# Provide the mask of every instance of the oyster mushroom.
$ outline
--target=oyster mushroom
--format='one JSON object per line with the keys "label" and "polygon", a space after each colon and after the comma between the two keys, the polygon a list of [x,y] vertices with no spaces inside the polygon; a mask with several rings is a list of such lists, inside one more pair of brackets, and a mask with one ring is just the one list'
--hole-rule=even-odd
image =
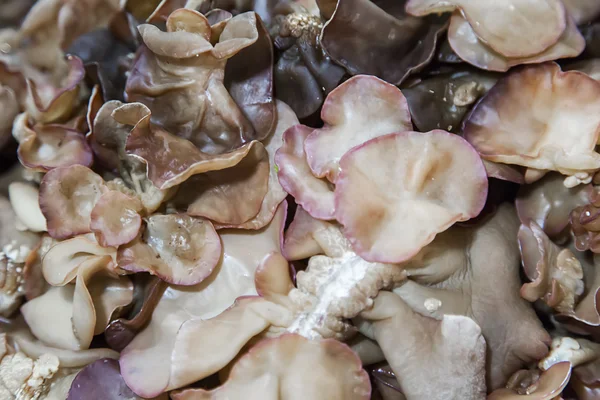
{"label": "oyster mushroom", "polygon": [[[453,50],[464,60],[480,68],[495,71],[507,71],[510,67],[521,64],[536,63],[580,55],[585,45],[584,40],[571,17],[567,14],[561,0],[548,0],[514,1],[499,3],[488,1],[479,1],[462,0],[447,2],[436,0],[410,0],[405,7],[409,14],[420,16],[440,12],[453,11],[448,32],[448,40]],[[537,23],[541,20],[546,22],[542,24]]]}
{"label": "oyster mushroom", "polygon": [[[264,340],[255,346],[235,363],[225,385],[211,391],[200,389],[186,389],[172,394],[173,400],[228,399],[253,399],[284,400],[302,399],[308,397],[312,399],[332,399],[365,400],[370,398],[370,388],[367,374],[361,367],[360,359],[344,344],[334,340],[312,341],[296,334],[286,334],[276,338]],[[300,384],[303,388],[302,393],[296,389]]]}
{"label": "oyster mushroom", "polygon": [[[173,132],[178,136],[189,140],[202,151],[214,154],[232,150],[255,138],[264,138],[275,124],[273,119],[266,127],[266,132],[255,132],[252,124],[237,105],[224,85],[224,72],[228,59],[257,41],[259,37],[255,13],[244,13],[230,19],[225,26],[217,43],[211,44],[211,27],[206,17],[196,11],[188,9],[180,9],[173,12],[167,20],[167,32],[163,32],[154,26],[145,24],[138,28],[144,42],[137,57],[126,87],[127,101],[140,101],[150,108],[154,122]],[[190,101],[196,103],[194,107],[185,106]]]}
{"label": "oyster mushroom", "polygon": [[[119,277],[114,270],[115,249],[101,247],[91,237],[79,236],[72,239],[61,242],[50,249],[43,259],[43,270],[45,279],[53,286],[44,294],[28,302],[21,308],[21,312],[35,336],[47,343],[56,347],[72,350],[88,349],[93,336],[103,332],[114,312],[132,301],[133,289],[131,282],[127,277]],[[50,330],[48,321],[52,321]]]}
{"label": "oyster mushroom", "polygon": [[222,249],[220,239],[210,221],[181,214],[160,215],[156,214],[148,218],[142,240],[138,239],[130,245],[119,249],[117,259],[120,268],[132,272],[149,272],[172,284],[190,286],[198,284],[209,276],[218,263],[221,256]]}
{"label": "oyster mushroom", "polygon": [[511,378],[509,382],[510,387],[498,389],[491,393],[488,397],[489,400],[517,400],[521,399],[544,400],[550,400],[560,398],[560,394],[568,384],[572,369],[569,363],[565,362],[557,364],[540,374],[539,371],[530,372],[525,370],[517,371]]}
{"label": "oyster mushroom", "polygon": [[[600,93],[600,84],[584,74],[572,71],[562,72],[556,63],[547,63],[534,66],[529,66],[510,73],[497,83],[483,98],[474,109],[463,128],[465,139],[473,145],[484,159],[496,162],[519,165],[540,170],[554,170],[571,177],[565,181],[565,186],[572,187],[579,183],[591,181],[590,173],[600,167],[600,156],[594,150],[598,137],[600,119],[589,117],[596,114],[596,108],[600,108],[600,103],[594,101]],[[516,104],[527,105],[527,112]],[[569,121],[563,129],[564,121]],[[518,143],[515,135],[519,136]]]}
{"label": "oyster mushroom", "polygon": [[340,163],[341,173],[336,183],[335,195],[336,215],[355,251],[366,260],[384,262],[400,262],[408,260],[418,253],[420,249],[432,241],[437,233],[444,231],[457,221],[464,221],[477,215],[483,207],[487,191],[487,176],[480,159],[465,141],[444,131],[433,131],[428,133],[406,132],[379,137],[353,149],[344,155]]}

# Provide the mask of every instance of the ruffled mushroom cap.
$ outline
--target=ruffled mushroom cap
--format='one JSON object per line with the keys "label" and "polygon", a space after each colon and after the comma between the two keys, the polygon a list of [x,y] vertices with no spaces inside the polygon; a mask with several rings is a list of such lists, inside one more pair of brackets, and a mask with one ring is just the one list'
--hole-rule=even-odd
{"label": "ruffled mushroom cap", "polygon": [[[118,361],[111,359],[100,359],[88,365],[79,372],[73,381],[66,400],[85,400],[92,396],[106,400],[119,400],[125,398],[132,400],[145,400],[136,395],[131,390],[125,383],[120,373]],[[166,393],[153,398],[155,400],[167,400],[168,396]]]}
{"label": "ruffled mushroom cap", "polygon": [[[58,285],[49,289],[46,293],[26,303],[20,310],[35,336],[44,342],[57,347],[72,350],[88,349],[94,335],[102,333],[110,320],[114,311],[130,303],[133,297],[133,287],[128,278],[119,278],[106,267],[112,264],[111,256],[89,256],[76,265],[76,270],[63,271],[62,266],[50,265],[46,262],[55,248],[77,254],[77,250],[69,247],[76,246],[76,238],[55,246],[47,255],[43,262],[49,267],[44,269],[44,275],[49,282]],[[69,285],[70,278],[75,276],[75,285]],[[84,257],[76,256],[75,259]]]}
{"label": "ruffled mushroom cap", "polygon": [[13,89],[0,83],[0,149],[4,147],[6,143],[10,140],[13,123],[14,120],[20,112],[20,108],[17,96],[13,90]]}
{"label": "ruffled mushroom cap", "polygon": [[487,193],[487,176],[481,160],[473,149],[460,137],[439,130],[427,133],[409,132],[388,135],[374,139],[346,153],[340,162],[341,172],[338,178],[335,191],[336,218],[344,227],[344,233],[357,253],[367,261],[388,262],[401,262],[410,259],[423,247],[432,241],[437,233],[444,231],[457,221],[465,221],[479,214],[484,205]]}
{"label": "ruffled mushroom cap", "polygon": [[[233,400],[244,399],[286,400],[302,399],[329,400],[339,399],[358,400],[369,400],[371,391],[367,373],[361,367],[360,359],[344,344],[331,339],[314,341],[295,334],[287,334],[274,338],[261,341],[235,363],[225,384],[211,391],[200,389],[188,389],[171,394],[174,400],[227,399]],[[298,387],[302,387],[303,391],[298,391]]]}
{"label": "ruffled mushroom cap", "polygon": [[565,325],[565,327],[571,331],[579,334],[592,335],[593,338],[598,339],[600,332],[597,327],[600,327],[600,274],[598,271],[598,260],[595,254],[592,261],[589,253],[581,253],[573,249],[573,251],[580,261],[584,271],[584,291],[579,301],[574,310],[560,314],[555,316],[556,320]]}
{"label": "ruffled mushroom cap", "polygon": [[[192,335],[185,339],[177,334],[183,325],[189,322],[192,327],[203,322],[209,323],[211,319],[220,315],[240,296],[253,296],[257,294],[254,279],[255,272],[264,257],[273,252],[279,252],[286,211],[285,201],[279,207],[271,223],[260,230],[221,230],[220,235],[223,247],[223,254],[219,263],[209,278],[197,285],[190,287],[169,286],[157,306],[149,323],[122,352],[120,363],[121,371],[126,383],[137,394],[146,397],[154,396],[166,390],[184,386],[217,371],[234,358],[237,353],[232,347],[232,342],[216,333],[215,338],[223,341],[222,347],[218,351],[215,342],[201,341],[208,348],[205,352],[199,347],[198,336]],[[240,349],[254,334],[248,336],[248,330],[236,330],[237,324],[223,324],[223,329],[233,325],[232,331],[240,337],[245,337]],[[206,368],[206,364],[211,364],[214,369],[206,375],[193,372],[199,367]],[[188,355],[191,349],[200,351],[201,357],[189,359]],[[207,362],[207,355],[220,363]]]}
{"label": "ruffled mushroom cap", "polygon": [[183,182],[193,175],[228,168],[236,165],[249,153],[253,146],[263,146],[260,142],[252,141],[228,153],[218,154],[210,154],[202,152],[191,142],[173,135],[150,122],[151,115],[147,115],[137,123],[127,138],[126,151],[142,160],[146,164],[148,177],[156,187],[162,190],[170,188]]}
{"label": "ruffled mushroom cap", "polygon": [[[501,205],[493,216],[480,224],[469,228],[455,227],[441,234],[407,266],[408,281],[393,291],[421,315],[440,319],[445,315],[465,315],[471,318],[479,325],[487,343],[486,376],[488,390],[493,390],[504,385],[510,375],[530,362],[537,361],[545,356],[550,339],[529,303],[522,299],[519,293],[521,282],[519,278],[519,250],[515,239],[519,225],[514,209],[507,205]],[[499,309],[496,304],[504,304]]]}
{"label": "ruffled mushroom cap", "polygon": [[20,114],[15,120],[13,128],[13,134],[19,143],[18,154],[19,160],[24,166],[36,171],[45,172],[55,168],[76,165],[90,166],[93,161],[93,156],[83,134],[76,130],[64,125],[30,125],[27,120],[27,114]]}
{"label": "ruffled mushroom cap", "polygon": [[[343,66],[351,75],[364,74],[375,75],[395,85],[399,84],[411,74],[420,71],[434,58],[437,41],[446,29],[446,19],[432,17],[425,19],[407,15],[404,10],[405,0],[397,2],[389,1],[376,3],[366,0],[339,0],[332,15],[323,28],[320,39],[322,46],[335,62]],[[322,10],[324,4],[318,4]]]}
{"label": "ruffled mushroom cap", "polygon": [[111,18],[124,7],[125,1],[121,0],[89,0],[78,2],[73,2],[58,0],[43,0],[36,3],[29,12],[22,24],[21,29],[22,33],[25,37],[42,35],[57,36],[62,47],[67,48],[73,39],[96,28],[108,25]]}
{"label": "ruffled mushroom cap", "polygon": [[462,316],[448,315],[439,320],[422,316],[414,311],[395,294],[383,291],[375,298],[373,308],[360,314],[363,318],[372,321],[372,332],[395,373],[403,393],[409,398],[446,399],[451,398],[484,400],[486,391],[485,376],[486,346],[481,329],[472,319]]}
{"label": "ruffled mushroom cap", "polygon": [[47,222],[48,232],[53,238],[63,239],[90,232],[91,212],[101,196],[109,190],[103,179],[88,168],[80,165],[73,166],[53,169],[44,176],[40,185],[39,201],[41,210]]}
{"label": "ruffled mushroom cap", "polygon": [[[578,56],[585,46],[584,40],[570,16],[566,12],[560,0],[538,0],[496,3],[490,1],[476,2],[468,0],[445,2],[438,0],[412,0],[407,3],[406,9],[409,14],[419,15],[456,10],[451,17],[448,33],[449,42],[455,52],[464,60],[482,69],[505,71],[518,64],[543,62],[561,58]],[[530,38],[523,42],[522,37]]]}
{"label": "ruffled mushroom cap", "polygon": [[203,217],[220,224],[234,226],[243,224],[257,215],[268,190],[268,183],[270,171],[268,153],[262,145],[255,145],[239,163],[229,168],[194,175],[181,184],[177,195],[173,201],[178,206],[188,207],[186,213],[192,216]]}
{"label": "ruffled mushroom cap", "polygon": [[121,247],[118,253],[118,263],[120,268],[133,272],[149,272],[172,284],[190,286],[198,284],[210,275],[221,257],[221,243],[219,237],[210,221],[181,214],[160,215],[156,214],[147,219],[146,230],[143,236],[143,240],[137,240],[129,246]]}
{"label": "ruffled mushroom cap", "polygon": [[564,177],[557,173],[549,173],[540,180],[530,185],[526,185],[522,186],[515,201],[517,212],[522,224],[527,225],[532,221],[542,228],[549,237],[555,238],[561,234],[569,224],[569,217],[573,209],[588,203],[588,187],[584,185],[580,185],[573,188],[569,188],[564,185]]}
{"label": "ruffled mushroom cap", "polygon": [[278,174],[279,182],[285,191],[292,195],[297,203],[301,206],[313,217],[323,219],[334,219],[335,206],[333,190],[327,180],[314,176],[308,164],[304,147],[307,137],[312,133],[313,129],[303,125],[295,125],[284,132],[283,143],[276,153],[275,162],[278,167]]}
{"label": "ruffled mushroom cap", "polygon": [[481,1],[463,0],[442,1],[438,0],[409,0],[406,6],[406,10],[409,14],[419,16],[435,13],[451,11],[459,9],[478,36],[482,40],[495,51],[503,55],[511,57],[523,57],[538,54],[557,42],[562,33],[565,29],[567,16],[560,0],[543,0],[511,1],[499,3],[488,0]]}
{"label": "ruffled mushroom cap", "polygon": [[[478,151],[483,158],[492,161],[519,165],[540,170],[555,170],[567,175],[574,175],[574,179],[585,180],[586,174],[600,168],[600,155],[594,151],[600,129],[600,118],[593,117],[600,114],[600,84],[584,74],[576,72],[562,72],[556,63],[548,63],[523,68],[509,74],[497,83],[478,104],[464,125],[464,136]],[[567,183],[569,187],[578,184]]]}
{"label": "ruffled mushroom cap", "polygon": [[46,220],[42,213],[38,202],[39,190],[35,187],[29,184],[21,182],[14,182],[10,184],[8,189],[12,207],[19,221],[23,223],[27,228],[29,230],[33,232],[43,232],[47,230],[46,224]]}
{"label": "ruffled mushroom cap", "polygon": [[510,58],[496,52],[479,39],[468,21],[460,13],[456,12],[452,15],[448,33],[448,37],[451,47],[461,59],[479,68],[492,71],[504,72],[515,66],[523,64],[533,64],[565,58],[575,57],[582,53],[585,46],[585,41],[572,18],[567,16],[567,26],[558,42],[539,54],[523,57]]}
{"label": "ruffled mushroom cap", "polygon": [[253,218],[238,226],[233,226],[216,224],[218,228],[227,228],[260,229],[267,225],[272,219],[278,207],[287,197],[287,193],[281,185],[278,176],[278,167],[276,163],[276,154],[278,150],[283,144],[283,136],[287,129],[298,123],[298,119],[290,107],[281,101],[277,100],[276,104],[277,116],[277,123],[274,131],[272,135],[263,141],[269,160],[269,177],[267,185],[267,192],[261,204],[259,212]]}
{"label": "ruffled mushroom cap", "polygon": [[541,299],[550,307],[559,312],[572,312],[580,296],[584,290],[582,265],[569,249],[562,249],[551,241],[539,226],[533,220],[529,226],[521,225],[518,235],[519,245],[525,274],[532,282],[524,284],[521,289],[521,296],[531,302]]}
{"label": "ruffled mushroom cap", "polygon": [[372,76],[361,75],[350,79],[339,86],[328,95],[321,112],[321,118],[325,124],[324,128],[314,130],[306,139],[304,146],[309,166],[314,175],[320,178],[326,177],[329,181],[335,183],[339,174],[339,162],[342,156],[352,148],[362,144],[373,138],[396,132],[408,131],[412,129],[410,113],[406,99],[400,90],[394,86]]}
{"label": "ruffled mushroom cap", "polygon": [[[233,99],[224,84],[224,72],[227,60],[259,39],[255,13],[243,13],[229,20],[215,45],[210,44],[211,28],[207,18],[194,10],[180,9],[173,12],[167,20],[167,32],[163,32],[154,26],[145,24],[138,28],[145,44],[139,52],[131,74],[128,79],[126,90],[128,101],[139,101],[151,108],[153,121],[179,136],[189,140],[202,151],[213,153],[230,151],[255,138],[264,138],[270,132],[255,132],[251,123]],[[275,121],[274,106],[267,103],[261,105],[244,103],[246,112],[255,117],[254,124],[261,129],[272,129]],[[229,87],[234,91],[248,94],[244,82],[233,82]],[[264,101],[262,91],[255,90],[252,94]],[[271,86],[270,79],[264,80],[259,81]],[[234,77],[242,77],[242,73],[234,73]],[[261,67],[258,75],[265,69]]]}

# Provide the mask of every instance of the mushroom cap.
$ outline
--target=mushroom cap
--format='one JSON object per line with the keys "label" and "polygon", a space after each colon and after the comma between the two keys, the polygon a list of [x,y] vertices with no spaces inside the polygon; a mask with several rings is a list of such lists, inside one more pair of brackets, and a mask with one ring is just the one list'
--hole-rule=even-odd
{"label": "mushroom cap", "polygon": [[369,261],[394,263],[408,260],[434,239],[436,234],[445,230],[458,221],[464,221],[476,216],[483,208],[487,194],[487,175],[482,162],[472,147],[461,138],[443,131],[438,130],[425,133],[411,132],[397,133],[370,140],[346,153],[340,163],[342,171],[337,181],[335,192],[336,216],[353,248],[360,256]]}

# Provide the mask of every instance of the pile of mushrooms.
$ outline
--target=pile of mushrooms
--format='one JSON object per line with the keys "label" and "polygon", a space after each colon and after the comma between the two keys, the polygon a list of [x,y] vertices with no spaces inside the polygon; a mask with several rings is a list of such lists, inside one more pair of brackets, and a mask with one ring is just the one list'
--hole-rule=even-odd
{"label": "pile of mushrooms", "polygon": [[2,400],[169,399],[260,400],[503,400],[600,399],[600,152],[600,2],[593,0],[316,0],[239,1],[199,0],[31,0],[0,4],[0,394]]}

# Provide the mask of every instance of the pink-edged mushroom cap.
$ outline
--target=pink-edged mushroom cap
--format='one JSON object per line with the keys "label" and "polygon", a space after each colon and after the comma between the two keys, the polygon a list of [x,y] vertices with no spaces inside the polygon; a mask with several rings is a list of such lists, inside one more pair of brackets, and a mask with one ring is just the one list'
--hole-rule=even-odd
{"label": "pink-edged mushroom cap", "polygon": [[487,398],[487,400],[551,400],[560,398],[560,395],[569,382],[572,368],[569,362],[564,362],[556,364],[546,371],[541,374],[537,380],[527,381],[527,386],[516,390],[508,388],[503,388],[493,391]]}
{"label": "pink-edged mushroom cap", "polygon": [[76,235],[90,232],[91,213],[96,203],[102,194],[108,191],[103,179],[87,167],[78,165],[67,167],[57,168],[47,173],[41,181],[39,198],[40,208],[47,222],[48,232],[54,239],[65,239]]}
{"label": "pink-edged mushroom cap", "polygon": [[172,394],[172,400],[259,400],[297,400],[310,398],[316,400],[366,400],[370,398],[371,389],[367,372],[362,369],[360,358],[346,345],[333,339],[321,340],[310,340],[295,334],[286,334],[275,338],[261,341],[235,363],[228,379],[224,385],[211,391],[200,389],[188,389]]}
{"label": "pink-edged mushroom cap", "polygon": [[563,5],[560,0],[509,0],[501,2],[489,0],[411,0],[406,5],[406,10],[409,14],[420,16],[459,9],[481,40],[488,44],[493,50],[507,57],[523,57],[538,54],[557,42],[566,27],[567,16]]}
{"label": "pink-edged mushroom cap", "polygon": [[[202,371],[207,369],[206,364],[215,365],[215,360],[220,359],[215,371],[226,365],[231,359],[227,360],[227,354],[231,354],[231,343],[225,342],[222,348],[218,348],[212,339],[199,341],[197,335],[189,334],[190,343],[176,344],[182,339],[177,334],[185,322],[198,320],[207,322],[218,316],[231,306],[239,296],[256,296],[255,272],[265,257],[275,251],[279,251],[286,212],[286,204],[285,200],[278,208],[272,221],[264,229],[256,230],[225,229],[220,231],[223,248],[223,255],[211,276],[199,284],[191,287],[169,286],[160,300],[147,327],[141,331],[123,351],[121,359],[121,372],[126,382],[136,393],[145,397],[151,397],[163,392],[169,388],[176,388],[169,382],[176,381],[190,383],[205,377],[192,372],[196,370]],[[185,353],[201,342],[210,347],[208,351],[193,359],[185,358]],[[187,327],[203,327],[198,322]],[[177,359],[173,356],[176,345],[178,350]],[[227,353],[225,359],[219,354],[223,351]]]}
{"label": "pink-edged mushroom cap", "polygon": [[330,182],[335,182],[339,174],[339,162],[342,156],[353,147],[360,145],[369,140],[387,134],[412,130],[412,123],[407,100],[397,87],[373,76],[359,75],[350,79],[339,86],[329,94],[323,106],[321,117],[325,124],[323,128],[314,130],[306,139],[304,146],[306,153],[308,164],[314,175],[321,178],[326,177]]}
{"label": "pink-edged mushroom cap", "polygon": [[569,224],[569,217],[572,210],[578,207],[589,203],[588,192],[589,194],[589,186],[585,185],[579,185],[573,188],[568,188],[563,185],[564,177],[557,173],[549,173],[540,180],[530,185],[522,186],[515,201],[517,212],[521,223],[527,225],[533,221],[543,229],[546,234],[552,238],[557,236],[562,233]]}
{"label": "pink-edged mushroom cap", "polygon": [[569,249],[562,249],[551,241],[539,226],[533,221],[528,225],[521,225],[518,235],[519,244],[524,271],[531,282],[524,284],[521,289],[521,296],[531,302],[541,299],[549,306],[560,312],[572,312],[579,297],[583,292],[584,288],[582,267],[579,261]]}
{"label": "pink-edged mushroom cap", "polygon": [[485,204],[488,185],[486,171],[480,158],[470,145],[461,138],[444,131],[436,130],[427,133],[407,132],[388,135],[374,139],[348,152],[340,161],[341,171],[335,190],[336,218],[344,227],[344,234],[350,241],[354,250],[366,260],[377,262],[400,262],[410,259],[423,247],[432,241],[437,233],[444,231],[457,221],[464,221],[477,216]]}
{"label": "pink-edged mushroom cap", "polygon": [[158,215],[151,216],[147,220],[147,226],[143,236],[143,240],[137,240],[130,245],[119,249],[118,260],[120,268],[134,272],[145,271],[157,276],[170,283],[181,285],[193,285],[197,284],[209,276],[219,261],[222,250],[220,239],[210,221],[182,214]]}
{"label": "pink-edged mushroom cap", "polygon": [[58,121],[62,121],[70,116],[76,107],[79,94],[79,85],[83,81],[85,74],[85,69],[82,60],[75,56],[67,56],[65,67],[67,70],[65,75],[61,81],[56,85],[47,79],[33,79],[27,78],[27,87],[26,110],[35,120],[46,124]]}
{"label": "pink-edged mushroom cap", "polygon": [[313,129],[303,125],[295,125],[287,130],[283,136],[283,144],[274,157],[279,170],[278,173],[279,181],[284,190],[293,196],[296,202],[312,216],[321,219],[334,219],[335,206],[333,189],[325,179],[318,178],[313,175],[307,162],[304,148],[305,140],[311,133]]}
{"label": "pink-edged mushroom cap", "polygon": [[562,72],[557,64],[552,63],[524,67],[509,74],[499,81],[479,102],[464,125],[464,136],[477,150],[484,159],[497,162],[520,165],[541,170],[552,170],[584,180],[587,173],[600,168],[600,155],[594,151],[600,131],[600,84],[585,74],[573,71]]}
{"label": "pink-edged mushroom cap", "polygon": [[90,166],[93,160],[92,152],[85,139],[84,135],[76,130],[64,125],[51,124],[47,125],[30,125],[27,120],[27,114],[20,114],[15,120],[12,133],[20,144],[17,151],[19,159],[23,165],[37,171],[44,172],[59,167],[65,167],[76,164]]}
{"label": "pink-edged mushroom cap", "polygon": [[192,216],[203,217],[220,224],[234,226],[243,224],[257,215],[268,190],[269,170],[269,161],[267,152],[261,143],[256,143],[239,163],[229,168],[194,175],[180,185],[177,196],[174,201],[178,204],[187,205],[187,214]]}
{"label": "pink-edged mushroom cap", "polygon": [[118,191],[111,190],[101,195],[98,199],[90,215],[90,229],[95,235],[98,242],[105,247],[125,245],[135,239],[141,228],[142,219],[139,213],[144,208],[139,199],[127,195]]}
{"label": "pink-edged mushroom cap", "polygon": [[496,52],[480,39],[469,23],[459,12],[455,12],[450,19],[450,25],[448,29],[448,40],[451,47],[461,59],[481,69],[504,72],[515,66],[523,64],[533,64],[565,58],[577,57],[585,49],[585,41],[572,18],[567,17],[567,26],[562,35],[557,42],[542,52],[534,55],[514,58],[504,56]]}

